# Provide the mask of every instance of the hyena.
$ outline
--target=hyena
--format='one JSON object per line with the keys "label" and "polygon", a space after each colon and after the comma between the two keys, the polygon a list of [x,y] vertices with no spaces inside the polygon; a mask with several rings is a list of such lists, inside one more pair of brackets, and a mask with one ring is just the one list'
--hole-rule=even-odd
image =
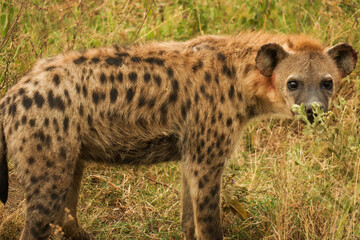
{"label": "hyena", "polygon": [[[40,61],[5,94],[0,103],[0,198],[3,203],[7,201],[8,185],[7,157],[13,161],[16,173],[25,191],[26,199],[26,220],[21,240],[47,239],[52,231],[51,224],[61,226],[66,236],[71,239],[92,239],[79,225],[76,216],[80,184],[85,163],[89,161],[102,163],[136,165],[180,160],[182,171],[182,226],[186,239],[224,239],[221,224],[220,196],[222,176],[226,162],[239,144],[240,132],[251,119],[269,115],[292,117],[291,105],[304,103],[309,119],[313,120],[312,103],[318,103],[326,112],[333,96],[339,88],[340,80],[352,72],[357,62],[357,53],[350,45],[343,43],[327,48],[312,38],[300,35],[285,35],[260,32],[249,32],[231,36],[203,36],[184,42],[150,43],[136,46],[93,49],[82,52],[69,52]],[[73,219],[65,219],[65,209],[69,209]]]}

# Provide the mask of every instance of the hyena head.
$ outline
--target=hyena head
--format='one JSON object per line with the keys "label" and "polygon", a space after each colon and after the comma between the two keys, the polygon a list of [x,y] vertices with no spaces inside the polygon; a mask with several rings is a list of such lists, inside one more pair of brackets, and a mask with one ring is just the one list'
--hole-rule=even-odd
{"label": "hyena head", "polygon": [[270,43],[262,46],[258,52],[256,59],[256,65],[261,74],[267,77],[271,77],[272,85],[275,89],[276,94],[286,106],[289,110],[293,104],[304,104],[308,120],[313,123],[314,118],[313,113],[312,104],[316,103],[326,112],[333,96],[339,88],[341,78],[345,77],[353,71],[356,65],[357,59],[357,52],[349,45],[344,43],[336,45],[326,50],[315,50],[307,49],[303,51],[291,52],[284,50],[284,48],[277,44]]}

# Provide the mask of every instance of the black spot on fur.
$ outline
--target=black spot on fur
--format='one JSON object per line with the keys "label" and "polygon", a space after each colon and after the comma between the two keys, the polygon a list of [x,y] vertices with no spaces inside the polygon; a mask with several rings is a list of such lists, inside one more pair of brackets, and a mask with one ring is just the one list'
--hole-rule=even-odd
{"label": "black spot on fur", "polygon": [[99,102],[99,94],[97,92],[93,92],[92,95],[92,100],[95,105],[97,105]]}
{"label": "black spot on fur", "polygon": [[198,187],[201,189],[204,188],[204,184],[201,179],[200,179],[198,183]]}
{"label": "black spot on fur", "polygon": [[150,81],[151,75],[150,74],[146,72],[143,77],[144,81],[144,82],[148,83]]}
{"label": "black spot on fur", "polygon": [[141,107],[145,105],[146,101],[144,96],[140,96],[138,102],[138,107]]}
{"label": "black spot on fur", "polygon": [[118,93],[117,89],[113,88],[112,88],[110,92],[110,101],[111,103],[115,103],[117,99],[118,95]]}
{"label": "black spot on fur", "polygon": [[37,151],[41,152],[42,151],[42,147],[41,144],[37,144],[36,149],[37,147]]}
{"label": "black spot on fur", "polygon": [[35,119],[30,119],[29,122],[30,127],[34,127],[35,125]]}
{"label": "black spot on fur", "polygon": [[155,98],[151,98],[148,103],[148,105],[149,109],[153,108],[155,106],[156,100]]}
{"label": "black spot on fur", "polygon": [[232,78],[233,74],[230,68],[226,65],[224,65],[222,69],[222,73],[227,76],[227,77]]}
{"label": "black spot on fur", "polygon": [[135,94],[135,90],[134,92],[133,88],[129,88],[126,93],[126,99],[128,103],[131,102],[131,101],[133,98]]}
{"label": "black spot on fur", "polygon": [[215,82],[219,85],[219,76],[220,75],[216,74],[214,80],[215,78]]}
{"label": "black spot on fur", "polygon": [[53,121],[54,128],[56,133],[60,132],[59,131],[59,125],[57,121],[58,120],[54,118]]}
{"label": "black spot on fur", "polygon": [[28,162],[29,165],[31,165],[35,163],[35,159],[33,157],[29,157],[27,162]]}
{"label": "black spot on fur", "polygon": [[88,93],[87,89],[85,85],[83,85],[82,88],[83,95],[86,99]]}
{"label": "black spot on fur", "polygon": [[224,62],[226,58],[224,54],[220,52],[218,53],[217,54],[217,59],[220,61]]}
{"label": "black spot on fur", "polygon": [[160,76],[159,75],[155,75],[154,78],[156,83],[160,88],[162,80]]}
{"label": "black spot on fur", "polygon": [[211,82],[211,76],[209,72],[205,72],[205,77],[204,77],[206,82],[209,83]]}
{"label": "black spot on fur", "polygon": [[102,84],[106,83],[107,79],[105,74],[103,73],[101,73],[100,76],[100,81]]}
{"label": "black spot on fur", "polygon": [[200,69],[203,67],[203,63],[202,60],[199,60],[195,65],[194,64],[192,68],[194,72],[198,72],[196,71]]}
{"label": "black spot on fur", "polygon": [[234,85],[231,85],[229,91],[228,90],[228,95],[230,99],[233,99],[235,90],[234,87]]}
{"label": "black spot on fur", "polygon": [[168,67],[170,68],[167,68],[167,73],[170,78],[174,77],[174,73],[172,68]]}
{"label": "black spot on fur", "polygon": [[221,103],[224,103],[225,99],[223,95],[222,94],[220,99]]}
{"label": "black spot on fur", "polygon": [[177,80],[173,80],[172,83],[172,88],[174,92],[178,92],[179,90],[179,84]]}
{"label": "black spot on fur", "polygon": [[81,104],[79,108],[79,112],[80,116],[83,116],[84,110],[84,108],[82,104]]}
{"label": "black spot on fur", "polygon": [[48,67],[44,70],[49,71],[50,71],[56,68],[55,66],[51,66],[49,67]]}
{"label": "black spot on fur", "polygon": [[137,80],[137,73],[133,72],[130,72],[128,75],[128,76],[130,80],[130,81],[135,83]]}
{"label": "black spot on fur", "polygon": [[201,85],[200,88],[200,90],[202,94],[206,94],[205,86],[203,85]]}
{"label": "black spot on fur", "polygon": [[178,97],[179,85],[177,80],[173,80],[172,83],[172,91],[169,97],[169,102],[176,102],[176,101]]}
{"label": "black spot on fur", "polygon": [[118,67],[122,65],[123,61],[124,60],[120,57],[110,57],[105,60],[108,65],[118,66],[116,67]]}
{"label": "black spot on fur", "polygon": [[45,137],[44,144],[47,148],[50,148],[51,143],[51,139],[50,135],[48,135]]}
{"label": "black spot on fur", "polygon": [[219,191],[219,187],[220,189],[219,184],[217,184],[212,188],[210,193],[212,197],[216,197],[214,196],[217,195]]}
{"label": "black spot on fur", "polygon": [[203,158],[201,154],[199,157],[198,155],[197,162],[199,165],[203,160]]}
{"label": "black spot on fur", "polygon": [[44,97],[37,91],[36,91],[34,95],[34,99],[35,103],[39,109],[40,108],[43,106],[43,105],[45,101]]}
{"label": "black spot on fur", "polygon": [[32,105],[33,102],[31,98],[30,98],[25,95],[22,100],[22,105],[23,105],[25,109],[29,109]]}
{"label": "black spot on fur", "polygon": [[100,93],[100,101],[104,101],[106,97],[106,94],[104,93]]}
{"label": "black spot on fur", "polygon": [[52,79],[55,85],[58,86],[60,83],[60,78],[58,74],[56,74],[52,77],[54,78]]}
{"label": "black spot on fur", "polygon": [[214,114],[211,119],[211,124],[215,124],[216,122],[216,118]]}
{"label": "black spot on fur", "polygon": [[164,124],[166,123],[167,119],[168,108],[167,103],[163,103],[160,108],[160,121]]}
{"label": "black spot on fur", "polygon": [[250,46],[250,48],[246,49],[243,54],[243,59],[245,57],[252,52],[253,52],[253,50]]}
{"label": "black spot on fur", "polygon": [[242,93],[238,91],[237,94],[238,100],[241,101],[243,100],[242,95]]}
{"label": "black spot on fur", "polygon": [[117,80],[121,83],[123,82],[123,73],[121,72],[119,72],[117,76]]}
{"label": "black spot on fur", "polygon": [[91,115],[88,115],[87,119],[88,123],[88,124],[91,128],[93,124],[93,120],[91,116]]}
{"label": "black spot on fur", "polygon": [[110,78],[111,83],[114,83],[115,79],[115,76],[112,74],[111,73]]}
{"label": "black spot on fur", "polygon": [[61,147],[59,151],[59,156],[63,159],[65,160],[66,158],[66,151],[64,147]]}
{"label": "black spot on fur", "polygon": [[[32,184],[36,184],[38,182],[38,178],[34,177],[36,176],[32,176],[30,177],[30,181]],[[28,163],[29,161],[31,159],[28,159]]]}
{"label": "black spot on fur", "polygon": [[79,85],[77,83],[76,85],[76,90],[78,94],[80,94],[80,90],[81,90]]}
{"label": "black spot on fur", "polygon": [[21,120],[22,124],[26,124],[27,120],[27,117],[24,115]]}
{"label": "black spot on fur", "polygon": [[[49,160],[47,161],[46,162],[46,167],[48,168],[52,168],[54,166],[54,162],[53,162]],[[54,190],[57,188],[55,184],[53,187]]]}
{"label": "black spot on fur", "polygon": [[17,108],[16,103],[12,103],[9,107],[9,114],[13,116],[15,116]]}
{"label": "black spot on fur", "polygon": [[218,153],[219,158],[220,157],[223,156],[224,153],[223,150],[220,150]]}
{"label": "black spot on fur", "polygon": [[147,58],[146,57],[145,62],[152,64],[155,64],[161,66],[165,65],[164,64],[164,60],[163,59],[150,57],[151,58]]}
{"label": "black spot on fur", "polygon": [[65,133],[66,133],[69,127],[69,118],[66,116],[63,121],[63,128]]}
{"label": "black spot on fur", "polygon": [[61,111],[64,112],[65,108],[64,102],[63,101],[60,96],[54,97],[52,90],[51,89],[48,93],[48,103],[51,109],[56,109]]}
{"label": "black spot on fur", "polygon": [[75,65],[76,64],[78,65],[83,63],[88,59],[83,56],[80,57],[73,61]]}
{"label": "black spot on fur", "polygon": [[20,94],[18,95],[23,95],[25,92],[24,88],[20,88],[18,92]]}
{"label": "black spot on fur", "polygon": [[59,197],[59,195],[55,193],[51,193],[50,195],[52,201],[53,199],[53,201],[58,199]]}
{"label": "black spot on fur", "polygon": [[49,126],[49,119],[47,118],[45,118],[44,122],[44,126],[47,127]]}
{"label": "black spot on fur", "polygon": [[134,62],[138,63],[139,61],[140,63],[141,59],[142,58],[138,57],[134,56],[136,57],[131,57],[131,61]]}
{"label": "black spot on fur", "polygon": [[230,127],[232,124],[233,120],[230,118],[228,118],[226,122],[227,127]]}
{"label": "black spot on fur", "polygon": [[195,95],[195,100],[194,98],[196,104],[197,102],[198,104],[199,98],[199,96],[197,92]]}
{"label": "black spot on fur", "polygon": [[187,113],[187,109],[186,109],[185,105],[182,105],[181,109],[181,113],[184,120],[186,120]]}
{"label": "black spot on fur", "polygon": [[254,105],[248,105],[246,108],[246,114],[248,117],[249,118],[253,118],[256,114],[256,106]]}
{"label": "black spot on fur", "polygon": [[93,63],[97,63],[101,60],[97,57],[95,57],[91,59],[91,62]]}
{"label": "black spot on fur", "polygon": [[239,122],[243,122],[244,118],[242,114],[238,113],[237,112],[236,117],[239,121]]}
{"label": "black spot on fur", "polygon": [[246,77],[249,72],[253,69],[253,65],[251,64],[246,64],[246,65],[243,72],[243,77]]}

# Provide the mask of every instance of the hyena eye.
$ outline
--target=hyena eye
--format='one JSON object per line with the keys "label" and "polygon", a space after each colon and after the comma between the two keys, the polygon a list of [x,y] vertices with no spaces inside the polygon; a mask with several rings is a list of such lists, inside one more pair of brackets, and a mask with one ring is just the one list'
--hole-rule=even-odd
{"label": "hyena eye", "polygon": [[287,86],[289,90],[293,91],[297,89],[299,85],[297,81],[295,80],[291,80],[287,82]]}
{"label": "hyena eye", "polygon": [[333,81],[330,79],[322,81],[321,86],[323,88],[330,91],[333,89]]}

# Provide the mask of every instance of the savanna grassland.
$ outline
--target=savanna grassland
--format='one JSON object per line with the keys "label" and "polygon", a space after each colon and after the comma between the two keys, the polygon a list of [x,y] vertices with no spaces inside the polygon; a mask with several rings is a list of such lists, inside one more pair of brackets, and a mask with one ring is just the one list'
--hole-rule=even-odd
{"label": "savanna grassland", "polygon": [[[351,75],[343,79],[339,95],[334,99],[331,112],[316,125],[304,124],[300,121],[272,119],[253,122],[245,129],[238,155],[229,161],[223,184],[223,222],[225,239],[360,239],[360,63]],[[149,41],[176,40],[180,41],[204,34],[233,34],[247,30],[260,30],[285,33],[304,33],[320,39],[328,46],[341,42],[347,42],[360,52],[360,0],[299,1],[273,0],[210,0],[206,1],[192,0],[133,1],[127,0],[0,0],[0,87],[2,95],[28,71],[37,59],[58,54],[64,51],[85,49],[102,46],[139,44]],[[125,166],[114,167],[95,165],[89,165],[84,175],[79,207],[79,217],[82,225],[99,239],[183,239],[180,224],[180,175],[178,162],[157,165],[133,167]],[[0,204],[0,239],[18,239],[24,222],[24,204],[22,191],[13,173],[13,163],[9,159],[10,185],[9,200],[6,206]],[[58,232],[54,239],[59,239],[61,228]]]}

